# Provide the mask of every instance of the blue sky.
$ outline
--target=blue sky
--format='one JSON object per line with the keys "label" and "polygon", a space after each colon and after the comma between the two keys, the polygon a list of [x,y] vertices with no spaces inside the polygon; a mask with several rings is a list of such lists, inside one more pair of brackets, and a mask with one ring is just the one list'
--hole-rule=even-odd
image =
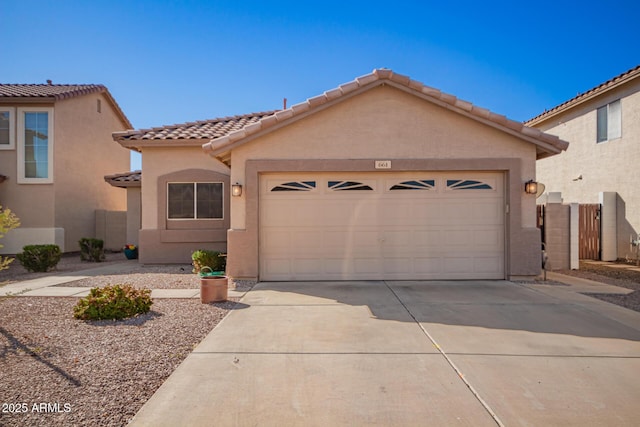
{"label": "blue sky", "polygon": [[[640,64],[640,3],[636,0],[587,1],[541,0],[529,2],[509,1],[320,1],[198,1],[104,0],[86,1],[0,0],[0,83],[44,83],[49,78],[55,83],[98,83],[106,85],[136,129],[281,108],[283,97],[292,105],[368,73],[375,68],[386,67],[475,104],[522,122],[635,66]],[[139,155],[132,157],[132,170],[140,167]]]}

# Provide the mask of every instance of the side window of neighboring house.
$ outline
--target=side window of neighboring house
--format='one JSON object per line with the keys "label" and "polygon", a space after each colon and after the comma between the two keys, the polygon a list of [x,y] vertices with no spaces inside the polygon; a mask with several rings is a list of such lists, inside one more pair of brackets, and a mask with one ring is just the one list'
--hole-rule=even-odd
{"label": "side window of neighboring house", "polygon": [[18,179],[18,183],[32,183],[37,184],[53,182],[53,108],[38,108],[26,107],[17,109]]}
{"label": "side window of neighboring house", "polygon": [[167,209],[168,219],[223,219],[223,183],[219,182],[193,182],[189,183],[179,182],[167,183]]}
{"label": "side window of neighboring house", "polygon": [[597,109],[597,143],[602,142],[622,137],[621,136],[621,104],[620,99]]}
{"label": "side window of neighboring house", "polygon": [[7,149],[5,150],[10,150],[15,148],[15,109],[11,107],[0,107],[0,150]]}

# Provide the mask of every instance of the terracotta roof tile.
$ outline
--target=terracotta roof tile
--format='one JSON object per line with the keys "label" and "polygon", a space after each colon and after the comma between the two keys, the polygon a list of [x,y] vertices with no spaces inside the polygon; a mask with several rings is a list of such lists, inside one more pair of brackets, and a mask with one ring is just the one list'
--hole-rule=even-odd
{"label": "terracotta roof tile", "polygon": [[116,141],[135,141],[158,140],[188,140],[193,139],[200,140],[212,139],[226,136],[230,133],[239,131],[246,127],[257,123],[262,119],[266,118],[274,114],[276,111],[263,112],[219,118],[208,120],[163,126],[164,127],[158,127],[114,133],[113,136]]}
{"label": "terracotta roof tile", "polygon": [[598,95],[610,89],[635,78],[640,77],[640,65],[635,67],[618,75],[607,81],[557,106],[552,108],[533,118],[525,122],[525,125],[530,126],[535,125],[544,120],[557,114]]}
{"label": "terracotta roof tile", "polygon": [[538,159],[560,152],[568,147],[568,143],[560,139],[556,136],[529,130],[523,123],[509,119],[507,117],[476,106],[467,101],[461,100],[452,95],[445,93],[387,69],[376,69],[370,74],[358,77],[354,81],[343,84],[337,88],[327,91],[322,95],[313,97],[306,101],[292,106],[288,109],[279,111],[272,116],[259,119],[260,126],[253,126],[233,131],[227,134],[213,138],[210,142],[203,145],[204,150],[213,155],[228,162],[228,151],[245,138],[288,120],[292,119],[296,116],[310,111],[325,103],[334,101],[348,94],[387,82],[401,88],[407,88],[420,94],[430,100],[472,118],[502,129],[531,142],[538,146]]}
{"label": "terracotta roof tile", "polygon": [[104,176],[106,182],[115,187],[119,187],[123,188],[130,187],[140,187],[142,179],[142,174],[140,170],[122,173]]}
{"label": "terracotta roof tile", "polygon": [[86,94],[102,92],[106,90],[105,86],[97,84],[7,84],[0,84],[0,97],[34,97],[43,98],[50,97],[58,100]]}
{"label": "terracotta roof tile", "polygon": [[112,105],[116,113],[120,118],[127,129],[133,127],[123,111],[104,85],[98,84],[0,84],[0,102],[14,101],[16,99],[31,98],[56,101],[94,93],[103,93],[107,99]]}

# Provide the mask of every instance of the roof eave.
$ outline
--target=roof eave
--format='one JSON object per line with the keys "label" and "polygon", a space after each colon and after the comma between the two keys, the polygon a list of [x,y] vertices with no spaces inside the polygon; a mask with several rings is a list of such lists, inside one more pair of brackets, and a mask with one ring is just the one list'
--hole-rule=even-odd
{"label": "roof eave", "polygon": [[[326,92],[322,95],[308,100],[277,113],[267,121],[261,121],[229,135],[211,140],[202,146],[203,150],[211,156],[230,166],[231,150],[263,135],[276,130],[359,94],[376,86],[387,85],[417,96],[427,101],[535,145],[538,159],[557,154],[567,149],[568,143],[552,135],[546,134],[540,131],[473,105],[469,102],[463,101],[400,75],[395,79],[373,76],[371,74]],[[345,92],[339,95],[338,91]]]}
{"label": "roof eave", "polygon": [[554,107],[547,111],[525,122],[526,126],[536,126],[578,106],[590,101],[622,86],[627,84],[635,79],[640,77],[640,66],[637,66],[583,93]]}
{"label": "roof eave", "polygon": [[195,139],[125,139],[118,136],[116,131],[113,135],[113,139],[125,148],[126,148],[140,152],[143,148],[158,147],[164,148],[171,147],[178,147],[182,148],[187,147],[200,147],[211,139],[203,138]]}

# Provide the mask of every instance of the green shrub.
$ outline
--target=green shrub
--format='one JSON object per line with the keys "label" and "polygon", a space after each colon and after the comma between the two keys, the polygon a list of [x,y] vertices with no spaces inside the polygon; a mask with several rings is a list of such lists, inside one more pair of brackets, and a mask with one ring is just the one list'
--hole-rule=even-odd
{"label": "green shrub", "polygon": [[[20,222],[18,217],[9,209],[5,209],[0,206],[0,238],[4,237],[7,232],[20,226]],[[0,257],[0,271],[3,270],[8,269],[10,264],[15,260],[13,258],[5,257]],[[0,248],[4,247],[0,244]]]}
{"label": "green shrub", "polygon": [[226,255],[222,254],[221,252],[208,250],[198,250],[192,253],[192,263],[194,268],[193,272],[198,274],[203,267],[210,267],[214,271],[225,271],[226,265]]}
{"label": "green shrub", "polygon": [[31,272],[45,272],[56,267],[61,258],[62,254],[60,248],[54,244],[48,244],[44,245],[28,245],[23,247],[23,252],[16,255],[17,258],[24,268]]}
{"label": "green shrub", "polygon": [[100,262],[105,259],[104,250],[104,244],[103,240],[92,238],[83,238],[78,241],[80,247],[81,261]]}
{"label": "green shrub", "polygon": [[127,284],[122,285],[118,284],[99,288],[92,288],[88,296],[79,300],[74,309],[74,317],[78,319],[87,320],[97,320],[110,319],[117,320],[135,316],[139,314],[147,313],[150,309],[153,303],[150,289],[136,289]]}

